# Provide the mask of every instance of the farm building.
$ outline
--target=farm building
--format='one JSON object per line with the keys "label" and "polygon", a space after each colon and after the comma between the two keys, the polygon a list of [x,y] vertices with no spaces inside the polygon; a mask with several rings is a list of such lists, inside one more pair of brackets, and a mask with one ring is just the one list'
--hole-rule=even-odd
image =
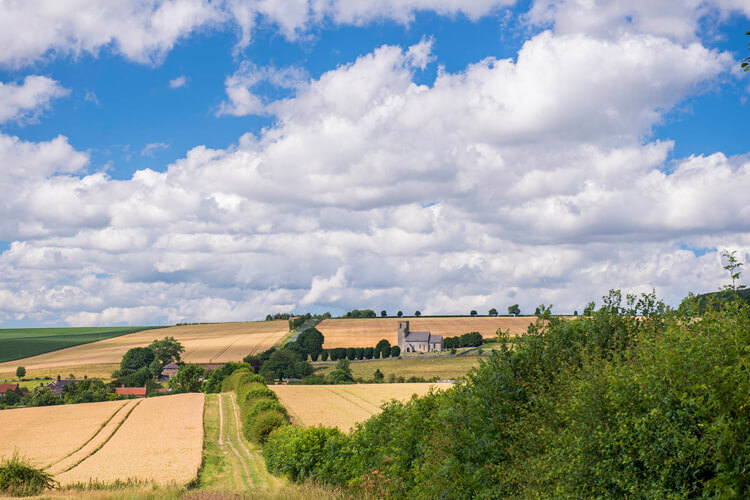
{"label": "farm building", "polygon": [[124,387],[115,388],[115,392],[119,395],[128,396],[146,397],[146,387],[126,387],[122,386]]}
{"label": "farm building", "polygon": [[14,392],[20,395],[21,393],[19,386],[19,384],[15,383],[17,384],[0,384],[0,397],[4,397],[8,392]]}
{"label": "farm building", "polygon": [[398,344],[402,352],[410,353],[413,352],[430,352],[443,350],[443,335],[432,335],[429,331],[419,332],[411,332],[409,329],[409,321],[399,321],[398,334]]}
{"label": "farm building", "polygon": [[175,375],[176,375],[179,369],[179,365],[174,362],[170,362],[169,364],[165,365],[161,373],[160,380],[167,380],[171,379]]}

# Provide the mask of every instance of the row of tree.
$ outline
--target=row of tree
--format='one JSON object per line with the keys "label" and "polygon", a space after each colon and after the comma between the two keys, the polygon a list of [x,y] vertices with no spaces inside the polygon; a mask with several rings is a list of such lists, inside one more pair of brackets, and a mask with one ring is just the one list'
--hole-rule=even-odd
{"label": "row of tree", "polygon": [[445,337],[443,341],[443,346],[445,349],[449,349],[465,347],[479,347],[485,342],[480,332],[470,332],[460,335],[462,336]]}
{"label": "row of tree", "polygon": [[[348,359],[350,361],[368,359],[379,359],[391,357],[399,357],[401,353],[400,346],[391,346],[389,341],[382,338],[375,347],[361,347],[335,348],[323,351],[321,357],[322,362],[329,359],[333,361],[344,359]],[[314,362],[318,358],[313,358]]]}

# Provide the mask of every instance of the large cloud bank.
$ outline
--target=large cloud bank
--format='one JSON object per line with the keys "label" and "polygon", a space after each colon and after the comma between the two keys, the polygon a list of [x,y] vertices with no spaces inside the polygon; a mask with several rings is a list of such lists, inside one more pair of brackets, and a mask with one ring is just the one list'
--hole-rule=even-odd
{"label": "large cloud bank", "polygon": [[[414,47],[382,46],[311,81],[293,70],[264,70],[245,65],[227,81],[228,96],[221,112],[230,114],[263,113],[276,115],[276,125],[257,136],[247,134],[223,151],[197,146],[162,172],[143,170],[123,181],[88,171],[88,155],[75,150],[64,137],[36,144],[0,134],[0,184],[6,194],[0,202],[0,239],[14,242],[0,257],[0,320],[64,321],[81,324],[243,320],[282,310],[344,310],[355,307],[440,313],[503,308],[517,301],[525,311],[541,302],[555,303],[555,310],[572,311],[616,286],[633,292],[652,289],[674,303],[688,291],[717,288],[722,278],[719,255],[690,249],[750,249],[750,159],[716,153],[671,160],[672,142],[649,139],[652,128],[687,97],[711,89],[736,63],[730,55],[705,48],[696,34],[700,11],[710,5],[717,16],[743,5],[698,2],[690,9],[671,9],[653,27],[643,20],[605,31],[597,24],[580,25],[566,10],[572,2],[538,2],[528,14],[528,22],[552,26],[527,40],[514,60],[485,59],[454,73],[441,72],[431,85],[415,85],[415,72],[431,62],[429,38]],[[148,29],[173,34],[156,40],[141,33],[133,43],[119,35],[94,36],[77,26],[69,27],[83,38],[74,48],[54,41],[21,46],[5,61],[48,54],[50,50],[92,50],[114,39],[125,56],[152,61],[186,30],[220,17],[212,3],[189,2],[168,19],[181,21],[183,28],[156,27],[157,15]],[[300,20],[276,19],[288,34],[296,33],[321,12],[342,22],[359,23],[380,15],[407,21],[416,7],[479,16],[500,5],[496,2],[393,2],[380,11],[367,2],[323,2],[320,12],[309,6]],[[279,75],[295,89],[293,98],[263,103],[251,89],[260,78],[274,81]],[[604,12],[613,19],[646,17],[654,2],[629,3],[618,12],[615,3]],[[61,95],[59,90],[38,91],[40,106]],[[235,12],[240,6],[227,1],[221,12]],[[152,7],[178,9],[177,2]],[[211,12],[194,21],[201,8]]]}

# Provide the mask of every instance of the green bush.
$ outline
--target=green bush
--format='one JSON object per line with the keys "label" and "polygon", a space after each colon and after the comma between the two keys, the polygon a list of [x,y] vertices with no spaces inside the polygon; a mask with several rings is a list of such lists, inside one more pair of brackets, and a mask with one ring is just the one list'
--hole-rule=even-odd
{"label": "green bush", "polygon": [[237,393],[238,400],[241,405],[248,401],[259,398],[266,399],[270,399],[274,400],[278,399],[274,391],[271,390],[262,383],[258,382],[252,382],[254,383],[244,384],[238,388]]}
{"label": "green bush", "polygon": [[285,407],[275,400],[267,399],[255,399],[243,409],[243,421],[247,427],[251,425],[259,413],[269,410],[274,410],[280,413],[288,420],[288,413]]}
{"label": "green bush", "polygon": [[6,494],[12,496],[28,496],[37,495],[46,489],[50,489],[56,486],[51,474],[36,468],[16,453],[13,456],[0,462],[0,493]]}
{"label": "green bush", "polygon": [[287,477],[295,482],[310,478],[333,484],[343,484],[346,476],[346,469],[338,469],[337,465],[344,465],[346,436],[337,429],[322,427],[301,428],[292,426],[286,426],[273,431],[270,435],[263,449],[263,455],[268,471],[275,475]]}
{"label": "green bush", "polygon": [[249,367],[244,367],[234,371],[223,379],[221,383],[221,392],[229,392],[236,391],[240,386],[254,382],[264,384],[265,380],[264,378],[252,372]]}
{"label": "green bush", "polygon": [[288,417],[275,409],[261,411],[257,414],[250,425],[245,428],[245,435],[248,440],[256,444],[261,445],[265,443],[269,435],[276,429],[289,424]]}

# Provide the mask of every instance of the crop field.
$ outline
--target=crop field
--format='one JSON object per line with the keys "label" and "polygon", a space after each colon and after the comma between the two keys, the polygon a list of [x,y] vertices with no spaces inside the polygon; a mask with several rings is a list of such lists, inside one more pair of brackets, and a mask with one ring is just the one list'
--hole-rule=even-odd
{"label": "crop field", "polygon": [[69,347],[103,340],[124,335],[130,334],[144,330],[151,330],[156,327],[85,327],[81,328],[56,328],[0,329],[0,363],[24,358]]}
{"label": "crop field", "polygon": [[0,456],[8,457],[16,451],[33,461],[37,466],[46,467],[59,461],[73,453],[92,438],[108,420],[125,405],[128,401],[109,402],[13,409],[0,411],[0,426],[3,430],[3,436],[0,440]]}
{"label": "crop field", "polygon": [[[361,319],[326,319],[316,327],[325,337],[324,348],[351,347],[368,347],[375,346],[379,340],[386,339],[393,345],[397,343],[397,334],[399,318],[365,318]],[[423,318],[404,318],[410,322],[410,331],[429,331],[433,334],[448,336],[459,336],[465,333],[476,331],[480,333],[485,337],[495,337],[497,329],[510,330],[511,335],[517,335],[526,331],[529,325],[536,321],[536,317],[457,317]]]}
{"label": "crop field", "polygon": [[426,394],[432,386],[438,389],[448,388],[452,384],[414,383],[391,384],[320,385],[281,385],[269,386],[277,395],[289,412],[296,424],[307,426],[321,425],[337,427],[346,433],[357,423],[363,421],[380,412],[383,403],[392,399],[406,401],[414,394],[421,395]]}
{"label": "crop field", "polygon": [[82,482],[97,481],[106,483],[133,478],[158,484],[185,484],[196,477],[201,461],[203,438],[203,394],[180,394],[155,398],[7,410],[0,411],[0,427],[9,433],[0,440],[0,456],[11,456],[15,450],[52,474],[63,485]]}
{"label": "crop field", "polygon": [[78,366],[87,364],[96,365],[119,363],[126,350],[135,347],[145,347],[155,339],[171,335],[183,344],[185,351],[182,357],[186,362],[199,363],[221,363],[229,361],[239,361],[248,354],[262,351],[280,343],[289,333],[287,321],[264,321],[256,322],[208,324],[178,326],[156,330],[146,330],[131,334],[34,356],[20,361],[0,363],[0,373],[14,372],[19,363],[28,370],[59,369],[62,374],[68,373],[65,367]]}
{"label": "crop field", "polygon": [[93,481],[109,483],[119,480],[124,481],[131,478],[161,484],[185,484],[196,477],[201,463],[203,439],[203,418],[204,394],[190,393],[139,400],[137,405],[101,448],[68,471],[56,476],[62,485]]}

